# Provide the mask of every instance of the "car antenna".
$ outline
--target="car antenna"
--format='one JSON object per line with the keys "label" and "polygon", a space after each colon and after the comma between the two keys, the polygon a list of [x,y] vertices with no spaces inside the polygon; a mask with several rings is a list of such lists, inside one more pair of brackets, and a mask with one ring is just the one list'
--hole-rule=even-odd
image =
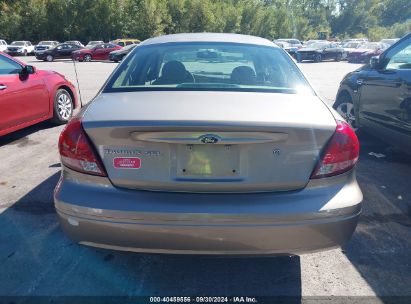
{"label": "car antenna", "polygon": [[82,98],[81,93],[80,86],[79,82],[78,77],[76,66],[76,63],[74,58],[72,58],[73,63],[74,67],[75,74],[76,78],[77,84],[79,94],[80,104],[81,109],[83,106]]}

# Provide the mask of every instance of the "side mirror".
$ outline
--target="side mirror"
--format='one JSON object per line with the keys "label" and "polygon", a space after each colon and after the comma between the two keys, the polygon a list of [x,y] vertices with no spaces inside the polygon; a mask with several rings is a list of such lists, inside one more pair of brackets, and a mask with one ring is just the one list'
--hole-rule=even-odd
{"label": "side mirror", "polygon": [[29,76],[30,74],[34,74],[36,71],[35,67],[30,65],[27,65],[23,67],[19,74],[19,78],[22,80],[26,80]]}
{"label": "side mirror", "polygon": [[36,68],[34,66],[28,65],[24,67],[26,68],[28,74],[34,74],[36,72]]}
{"label": "side mirror", "polygon": [[374,56],[370,58],[370,67],[373,69],[377,69],[375,70],[379,69],[380,65],[380,63],[379,56]]}

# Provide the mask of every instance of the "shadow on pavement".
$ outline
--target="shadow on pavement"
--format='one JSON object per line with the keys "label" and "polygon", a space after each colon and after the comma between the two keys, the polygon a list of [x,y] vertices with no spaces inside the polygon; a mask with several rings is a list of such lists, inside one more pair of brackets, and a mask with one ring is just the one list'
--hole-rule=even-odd
{"label": "shadow on pavement", "polygon": [[292,296],[299,300],[301,294],[300,257],[255,258],[239,258],[195,256],[182,256],[143,254],[110,251],[81,246],[71,242],[61,231],[54,208],[52,194],[60,173],[56,173],[40,184],[6,210],[0,216],[0,226],[3,230],[0,234],[0,258],[3,278],[0,287],[0,294],[16,296],[31,295],[134,295],[213,296],[242,296]]}
{"label": "shadow on pavement", "polygon": [[344,249],[346,255],[377,295],[384,296],[399,296],[404,295],[411,296],[411,237],[411,157],[371,136],[365,133],[360,132],[361,152],[360,159],[357,171],[357,177],[364,195],[363,212],[354,236]]}
{"label": "shadow on pavement", "polygon": [[27,137],[30,135],[41,130],[52,128],[57,126],[49,121],[43,121],[43,122],[33,125],[17,131],[11,133],[0,137],[0,146],[11,144],[22,145],[30,144],[30,139]]}

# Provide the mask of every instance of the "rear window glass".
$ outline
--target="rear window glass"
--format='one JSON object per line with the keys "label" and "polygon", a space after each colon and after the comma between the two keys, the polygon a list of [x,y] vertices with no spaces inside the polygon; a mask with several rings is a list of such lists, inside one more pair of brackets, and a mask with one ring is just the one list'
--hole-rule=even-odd
{"label": "rear window glass", "polygon": [[170,43],[137,47],[118,68],[110,78],[103,92],[117,92],[147,90],[217,90],[240,91],[267,91],[293,93],[304,92],[313,92],[298,68],[287,54],[279,48],[253,45],[226,43]]}

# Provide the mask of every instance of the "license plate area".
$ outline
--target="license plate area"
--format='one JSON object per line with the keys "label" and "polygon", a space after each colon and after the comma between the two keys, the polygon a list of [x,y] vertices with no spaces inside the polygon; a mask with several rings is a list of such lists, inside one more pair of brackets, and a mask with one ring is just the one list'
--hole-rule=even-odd
{"label": "license plate area", "polygon": [[240,174],[240,154],[238,145],[178,145],[177,152],[177,177],[184,178],[204,178],[208,179],[219,178],[229,178],[238,177]]}

